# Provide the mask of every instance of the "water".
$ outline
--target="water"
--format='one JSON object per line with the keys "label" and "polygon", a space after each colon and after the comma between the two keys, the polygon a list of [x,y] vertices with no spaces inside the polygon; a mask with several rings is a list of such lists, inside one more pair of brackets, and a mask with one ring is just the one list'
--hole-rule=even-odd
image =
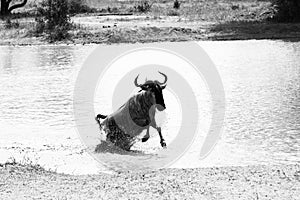
{"label": "water", "polygon": [[[300,157],[300,61],[300,42],[264,41],[257,41],[199,42],[209,55],[218,69],[223,82],[226,96],[226,113],[222,137],[213,151],[205,160],[198,160],[199,147],[203,141],[203,134],[207,130],[211,113],[210,98],[207,92],[203,88],[203,95],[198,95],[197,100],[199,104],[199,113],[202,125],[198,136],[190,149],[173,167],[197,167],[260,164],[300,163]],[[78,174],[91,173],[106,170],[88,154],[81,142],[77,133],[73,115],[73,94],[76,77],[83,62],[96,46],[48,46],[0,46],[0,162],[4,162],[12,157],[20,161],[40,164],[47,168],[61,172]],[[176,131],[176,125],[182,119],[173,114],[181,110],[178,106],[167,114],[167,124],[165,130],[165,139],[170,141],[172,136],[171,132]],[[144,147],[149,150],[159,149],[156,133],[152,131],[152,139]],[[174,95],[166,95],[166,105],[175,104]],[[110,97],[98,98],[95,102],[96,111],[98,106]],[[96,127],[93,118],[87,125]],[[111,106],[102,109],[106,113],[110,112]],[[137,144],[136,148],[141,151],[143,146]],[[117,157],[122,160],[122,155]]]}

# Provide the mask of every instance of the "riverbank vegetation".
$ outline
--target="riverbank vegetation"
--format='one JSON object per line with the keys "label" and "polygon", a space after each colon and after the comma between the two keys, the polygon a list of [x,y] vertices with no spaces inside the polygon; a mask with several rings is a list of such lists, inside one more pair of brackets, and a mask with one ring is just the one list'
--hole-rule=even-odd
{"label": "riverbank vegetation", "polygon": [[60,41],[64,43],[125,43],[171,41],[204,40],[260,39],[300,39],[300,33],[300,8],[298,0],[219,0],[209,0],[205,1],[199,0],[130,0],[126,1],[116,0],[97,1],[93,0],[29,0],[25,6],[14,10],[12,15],[4,16],[0,21],[0,44],[40,44]]}
{"label": "riverbank vegetation", "polygon": [[278,22],[300,22],[300,1],[298,0],[273,0],[272,4],[274,7],[276,11],[275,15],[274,16],[274,20]]}
{"label": "riverbank vegetation", "polygon": [[35,30],[33,31],[37,34],[46,33],[47,35],[47,39],[50,41],[56,41],[66,39],[68,39],[69,35],[69,31],[72,27],[72,25],[70,21],[69,11],[68,11],[70,6],[68,4],[67,0],[46,0],[42,2],[41,6],[38,7],[37,11],[37,15],[35,19],[36,23]]}

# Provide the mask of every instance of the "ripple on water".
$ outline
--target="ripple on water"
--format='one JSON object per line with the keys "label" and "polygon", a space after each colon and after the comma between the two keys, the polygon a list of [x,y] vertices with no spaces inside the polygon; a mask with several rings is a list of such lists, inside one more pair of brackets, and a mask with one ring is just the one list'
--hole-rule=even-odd
{"label": "ripple on water", "polygon": [[[300,42],[266,41],[198,42],[206,51],[214,62],[218,69],[223,82],[226,96],[226,113],[222,139],[206,161],[198,161],[197,154],[199,147],[203,141],[204,128],[187,154],[175,166],[187,167],[209,165],[232,165],[266,163],[299,163],[300,137],[300,64],[299,60],[300,54]],[[91,46],[26,46],[22,47],[0,46],[0,117],[1,131],[0,136],[2,141],[13,141],[13,137],[22,144],[22,138],[37,142],[48,142],[42,138],[60,131],[69,133],[55,135],[56,140],[52,140],[47,143],[60,143],[68,137],[77,138],[73,116],[73,93],[76,76],[84,60],[95,47]],[[201,119],[209,120],[211,113],[211,100],[208,93],[199,103]],[[178,125],[168,123],[169,119],[165,128],[166,140],[171,139],[171,133],[176,132]],[[124,161],[132,155],[126,156],[115,154],[100,154],[110,161],[120,159]],[[151,145],[147,147],[149,151],[159,149],[159,144],[157,134],[152,132],[153,139]],[[87,126],[96,126],[94,119],[90,119]],[[70,149],[79,147],[70,143]],[[140,150],[145,147],[137,145],[136,149]],[[176,117],[172,113],[167,117]]]}

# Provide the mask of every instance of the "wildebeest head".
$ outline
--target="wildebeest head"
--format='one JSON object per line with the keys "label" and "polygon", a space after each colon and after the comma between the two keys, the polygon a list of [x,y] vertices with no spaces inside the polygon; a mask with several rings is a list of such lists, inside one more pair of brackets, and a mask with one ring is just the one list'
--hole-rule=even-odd
{"label": "wildebeest head", "polygon": [[166,75],[160,72],[159,73],[164,76],[165,79],[163,83],[160,82],[156,80],[154,81],[149,80],[144,83],[145,84],[139,84],[138,85],[137,80],[139,76],[139,74],[136,78],[134,82],[136,84],[134,85],[141,88],[141,90],[152,92],[151,93],[153,94],[155,98],[155,103],[161,106],[157,106],[157,108],[160,112],[161,111],[167,108],[166,107],[164,101],[162,90],[165,89],[167,80],[168,79]]}

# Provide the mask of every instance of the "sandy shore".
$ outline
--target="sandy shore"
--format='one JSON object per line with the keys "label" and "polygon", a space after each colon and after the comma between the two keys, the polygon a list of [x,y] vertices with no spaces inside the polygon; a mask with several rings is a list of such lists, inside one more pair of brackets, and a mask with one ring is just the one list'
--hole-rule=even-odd
{"label": "sandy shore", "polygon": [[104,174],[80,176],[65,175],[47,171],[37,167],[27,166],[23,166],[16,164],[8,164],[0,166],[0,199],[298,199],[300,192],[300,165],[264,166],[233,167],[215,168],[191,169],[164,169],[156,171],[152,171],[135,173],[116,173],[113,175]]}

